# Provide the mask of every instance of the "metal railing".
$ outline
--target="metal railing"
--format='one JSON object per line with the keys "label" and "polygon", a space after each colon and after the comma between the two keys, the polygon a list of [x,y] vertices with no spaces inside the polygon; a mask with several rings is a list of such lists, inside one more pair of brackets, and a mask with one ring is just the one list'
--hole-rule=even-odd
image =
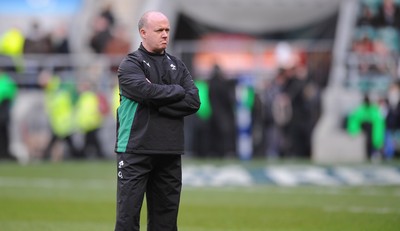
{"label": "metal railing", "polygon": [[115,75],[112,68],[116,68],[124,56],[110,56],[102,54],[27,54],[19,57],[13,57],[0,55],[0,68],[10,74],[20,87],[23,88],[37,87],[40,72],[44,70],[48,70],[60,75],[64,79],[76,82],[89,79],[97,80],[96,82],[104,84],[106,82],[112,84],[111,77]]}

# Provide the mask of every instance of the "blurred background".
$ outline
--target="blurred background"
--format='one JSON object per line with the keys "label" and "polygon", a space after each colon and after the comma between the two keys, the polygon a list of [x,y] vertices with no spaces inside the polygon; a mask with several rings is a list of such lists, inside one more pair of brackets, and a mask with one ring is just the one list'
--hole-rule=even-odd
{"label": "blurred background", "polygon": [[113,159],[115,135],[115,110],[118,105],[117,70],[120,61],[128,53],[137,49],[140,41],[136,22],[147,10],[160,10],[170,18],[171,36],[168,52],[181,58],[190,70],[200,91],[202,104],[198,113],[186,118],[186,158],[212,158],[246,160],[257,159],[275,160],[296,159],[320,163],[355,163],[392,161],[400,157],[399,56],[400,0],[233,0],[143,0],[0,0],[0,92],[1,114],[0,123],[1,159],[15,159],[24,164],[43,160],[60,161],[67,159]]}

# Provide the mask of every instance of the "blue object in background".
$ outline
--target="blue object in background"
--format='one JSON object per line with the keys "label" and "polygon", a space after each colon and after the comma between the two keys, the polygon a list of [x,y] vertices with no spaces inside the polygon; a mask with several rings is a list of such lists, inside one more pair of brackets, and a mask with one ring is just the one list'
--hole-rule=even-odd
{"label": "blue object in background", "polygon": [[0,0],[0,15],[14,15],[18,14],[25,15],[61,14],[71,14],[75,13],[80,9],[82,4],[82,0]]}
{"label": "blue object in background", "polygon": [[252,112],[254,100],[254,96],[253,77],[246,75],[242,75],[238,77],[236,89],[236,115],[237,135],[238,133],[237,142],[237,150],[240,160],[251,160],[253,152],[252,133]]}

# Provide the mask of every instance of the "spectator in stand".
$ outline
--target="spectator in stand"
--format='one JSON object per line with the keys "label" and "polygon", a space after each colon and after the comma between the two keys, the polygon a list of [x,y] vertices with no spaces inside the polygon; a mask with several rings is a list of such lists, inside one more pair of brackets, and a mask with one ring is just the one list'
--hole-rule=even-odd
{"label": "spectator in stand", "polygon": [[93,22],[93,26],[94,30],[93,34],[90,39],[90,46],[95,53],[99,54],[103,53],[106,46],[106,45],[112,37],[110,29],[111,29],[110,24],[107,18],[101,15],[97,16],[96,16]]}
{"label": "spectator in stand", "polygon": [[115,23],[115,17],[113,12],[112,5],[110,2],[109,4],[105,5],[101,12],[100,11],[100,15],[106,19],[107,19],[108,23],[109,23],[110,27],[114,27]]}
{"label": "spectator in stand", "polygon": [[[33,60],[36,62],[43,59],[42,55],[44,55],[52,53],[52,46],[50,36],[47,32],[42,29],[39,21],[35,20],[31,23],[30,31],[27,34],[25,39],[23,52],[24,56],[24,61],[29,63],[29,59]],[[31,85],[36,85],[36,78],[44,68],[47,63],[42,63],[39,65],[24,65],[24,72],[32,75],[28,78],[34,80],[28,83]],[[32,57],[29,55],[35,55]]]}
{"label": "spectator in stand", "polygon": [[26,36],[24,44],[24,54],[46,54],[51,53],[52,49],[52,47],[51,42],[49,34],[42,30],[39,21],[35,20],[31,23],[30,31],[26,34]]}
{"label": "spectator in stand", "polygon": [[65,24],[58,24],[60,25],[56,26],[52,32],[51,36],[52,52],[56,54],[69,54],[70,52],[70,48],[68,36],[68,30]]}
{"label": "spectator in stand", "polygon": [[60,59],[60,60],[55,67],[54,70],[56,72],[71,70],[72,68],[72,61],[70,56],[68,55],[71,53],[69,40],[68,35],[68,31],[67,27],[64,23],[60,23],[59,25],[55,27],[51,34],[52,49],[52,53],[58,55],[63,55],[60,57],[56,57]]}
{"label": "spectator in stand", "polygon": [[374,15],[369,5],[365,4],[362,4],[360,14],[357,21],[357,26],[373,26],[374,22]]}
{"label": "spectator in stand", "polygon": [[358,59],[358,69],[361,75],[364,75],[369,73],[374,67],[374,66],[371,62],[371,55],[374,54],[375,50],[375,42],[372,38],[372,28],[367,28],[363,27],[365,28],[359,28],[355,30],[358,34],[353,42],[352,47],[352,51],[357,55]]}
{"label": "spectator in stand", "polygon": [[383,4],[379,7],[378,12],[374,20],[374,24],[375,26],[380,27],[392,26],[396,28],[400,28],[400,9],[396,3],[392,0],[383,0]]}
{"label": "spectator in stand", "polygon": [[115,26],[112,30],[112,36],[105,45],[104,52],[110,58],[111,62],[111,70],[114,74],[115,73],[117,72],[118,66],[122,60],[123,56],[128,53],[131,52],[131,45],[129,35],[126,26],[120,24]]}
{"label": "spectator in stand", "polygon": [[358,60],[358,70],[361,76],[382,75],[386,75],[393,76],[394,68],[390,61],[391,50],[385,42],[379,39],[373,39],[374,35],[373,36],[374,32],[372,28],[359,28],[358,31],[359,35],[357,36],[355,41],[353,41],[352,50],[357,56]]}

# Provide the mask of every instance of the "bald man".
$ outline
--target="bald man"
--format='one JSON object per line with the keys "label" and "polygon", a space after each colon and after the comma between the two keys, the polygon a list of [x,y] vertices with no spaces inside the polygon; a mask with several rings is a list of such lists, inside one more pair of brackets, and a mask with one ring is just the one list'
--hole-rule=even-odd
{"label": "bald man", "polygon": [[140,231],[140,213],[145,194],[147,205],[148,231],[176,231],[182,181],[181,157],[184,153],[184,117],[194,113],[200,108],[200,102],[198,92],[191,75],[182,61],[166,52],[169,40],[170,27],[168,18],[160,12],[152,11],[144,14],[139,21],[138,27],[142,41],[139,49],[127,55],[120,65],[118,71],[120,105],[117,110],[117,136],[115,148],[117,155],[117,214],[115,231]]}

